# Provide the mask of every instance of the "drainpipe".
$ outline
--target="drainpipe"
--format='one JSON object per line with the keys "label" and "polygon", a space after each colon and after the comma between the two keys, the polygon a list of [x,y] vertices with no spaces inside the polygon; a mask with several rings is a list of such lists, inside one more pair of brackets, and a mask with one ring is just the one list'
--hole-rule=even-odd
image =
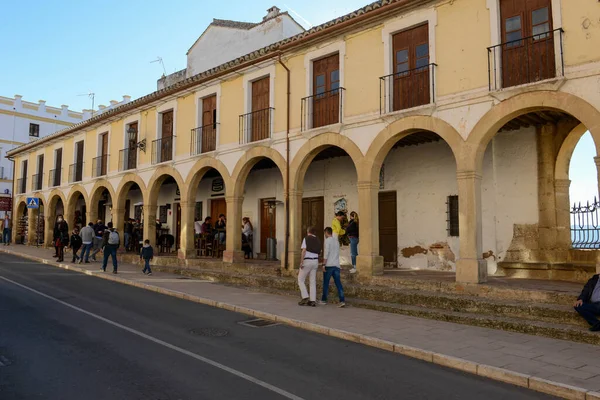
{"label": "drainpipe", "polygon": [[284,192],[285,210],[285,228],[286,226],[284,249],[284,265],[286,270],[289,269],[289,249],[290,229],[289,225],[290,221],[289,192],[290,174],[289,170],[290,168],[290,142],[289,138],[290,128],[290,99],[291,95],[290,82],[290,77],[291,73],[289,68],[281,61],[281,52],[279,55],[278,61],[282,67],[287,71],[287,103],[286,126],[286,172],[285,176],[286,184],[285,183],[286,189]]}

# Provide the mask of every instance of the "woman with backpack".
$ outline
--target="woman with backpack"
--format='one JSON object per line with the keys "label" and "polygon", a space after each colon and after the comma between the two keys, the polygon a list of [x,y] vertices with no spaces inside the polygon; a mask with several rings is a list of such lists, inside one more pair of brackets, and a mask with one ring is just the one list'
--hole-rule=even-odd
{"label": "woman with backpack", "polygon": [[117,231],[113,227],[113,223],[109,222],[107,226],[109,228],[104,231],[102,246],[104,250],[104,255],[102,267],[102,271],[105,272],[107,266],[109,255],[112,259],[113,267],[113,274],[117,274],[117,250],[120,245],[120,237]]}
{"label": "woman with backpack", "polygon": [[64,247],[69,245],[69,231],[67,222],[64,220],[62,215],[58,215],[57,220],[55,224],[53,235],[56,252],[57,260],[59,262],[64,262]]}

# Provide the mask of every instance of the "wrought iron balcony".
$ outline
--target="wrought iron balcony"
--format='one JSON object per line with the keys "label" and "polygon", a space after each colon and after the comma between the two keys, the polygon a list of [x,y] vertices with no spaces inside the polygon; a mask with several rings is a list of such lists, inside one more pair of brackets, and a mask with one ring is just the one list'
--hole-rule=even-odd
{"label": "wrought iron balcony", "polygon": [[575,249],[600,249],[600,203],[596,198],[590,203],[589,201],[585,204],[578,203],[574,204],[570,211],[571,217],[571,231],[572,247]]}
{"label": "wrought iron balcony", "polygon": [[97,177],[104,176],[107,174],[108,166],[108,155],[103,155],[92,159],[92,177]]}
{"label": "wrought iron balcony", "polygon": [[54,169],[49,171],[49,176],[48,187],[57,187],[61,185],[62,172],[62,168],[60,169]]}
{"label": "wrought iron balcony", "polygon": [[435,69],[438,64],[431,63],[416,68],[380,77],[380,113],[382,114],[411,108],[429,104],[435,102]]}
{"label": "wrought iron balcony", "polygon": [[268,108],[245,114],[239,116],[239,138],[240,144],[248,143],[267,139],[271,137],[273,114],[275,108]]}
{"label": "wrought iron balcony", "polygon": [[561,28],[510,41],[486,48],[488,52],[488,64],[489,86],[490,91],[549,79],[564,75],[563,42],[563,30]]}
{"label": "wrought iron balcony", "polygon": [[173,160],[173,150],[174,140],[175,136],[167,136],[152,142],[152,164],[156,164]]}
{"label": "wrought iron balcony", "polygon": [[217,129],[218,123],[214,123],[193,129],[191,131],[191,144],[190,155],[198,155],[204,153],[210,152],[216,150],[217,133]]}
{"label": "wrought iron balcony", "polygon": [[302,116],[301,123],[301,130],[304,131],[310,129],[342,122],[343,108],[343,97],[345,90],[342,86],[335,89],[309,96],[301,99],[301,112]]}
{"label": "wrought iron balcony", "polygon": [[84,163],[83,162],[79,162],[77,163],[71,164],[69,168],[69,183],[80,182],[82,181],[83,175],[83,167]]}
{"label": "wrought iron balcony", "polygon": [[27,178],[21,178],[17,180],[17,187],[16,185],[17,194],[23,194],[27,192],[26,188],[27,182]]}
{"label": "wrought iron balcony", "polygon": [[124,171],[129,170],[136,169],[137,165],[137,148],[128,148],[120,150],[119,155],[119,171]]}
{"label": "wrought iron balcony", "polygon": [[32,176],[32,189],[33,191],[37,191],[42,190],[43,180],[43,174],[36,174]]}

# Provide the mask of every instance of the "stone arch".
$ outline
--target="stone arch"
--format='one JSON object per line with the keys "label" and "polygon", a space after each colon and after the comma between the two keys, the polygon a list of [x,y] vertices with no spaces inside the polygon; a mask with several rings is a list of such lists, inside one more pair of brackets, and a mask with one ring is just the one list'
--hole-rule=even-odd
{"label": "stone arch", "polygon": [[75,211],[76,204],[79,198],[80,193],[83,196],[86,207],[90,206],[89,205],[87,192],[81,185],[77,184],[72,187],[70,192],[67,198],[67,202],[65,206],[65,217],[70,227],[74,226]]}
{"label": "stone arch", "polygon": [[48,198],[47,204],[49,213],[48,211],[47,215],[49,216],[53,216],[57,213],[55,211],[59,199],[62,200],[63,206],[63,207],[67,208],[67,203],[66,198],[64,194],[61,190],[57,189],[53,189],[55,190],[51,191],[47,198]]}
{"label": "stone arch", "polygon": [[455,160],[458,160],[462,151],[465,142],[461,135],[448,123],[438,118],[427,116],[412,116],[400,119],[390,124],[379,133],[369,148],[365,157],[365,163],[364,168],[360,168],[363,180],[377,182],[379,178],[379,171],[386,157],[394,145],[403,138],[413,133],[420,131],[429,131],[435,133],[443,139],[453,152]]}
{"label": "stone arch", "polygon": [[293,171],[290,177],[290,187],[300,191],[303,189],[304,181],[304,177],[313,159],[323,150],[328,147],[337,147],[343,150],[349,155],[352,160],[357,172],[357,176],[359,176],[359,171],[363,158],[363,154],[356,144],[352,140],[345,136],[337,133],[326,133],[310,138],[300,149],[294,157],[290,165],[290,171]]}
{"label": "stone arch", "polygon": [[535,91],[514,96],[492,107],[477,123],[469,135],[466,143],[470,151],[468,156],[464,158],[466,170],[481,171],[484,153],[489,143],[501,127],[511,120],[521,115],[537,110],[550,109],[564,112],[579,120],[591,133],[595,141],[597,153],[600,153],[600,111],[579,97],[568,93],[551,91]]}
{"label": "stone arch", "polygon": [[[244,153],[237,163],[231,176],[231,181],[234,184],[226,187],[226,192],[237,198],[242,196],[243,194],[246,181],[251,170],[257,162],[264,158],[272,160],[278,167],[283,177],[286,171],[287,167],[285,160],[281,154],[275,150],[271,148],[263,146],[258,146],[252,148]],[[286,183],[284,178],[284,192],[286,189]]]}
{"label": "stone arch", "polygon": [[151,178],[147,187],[147,198],[148,204],[156,204],[158,197],[159,192],[162,184],[169,176],[175,179],[180,191],[185,190],[185,183],[179,172],[175,168],[168,166],[160,166],[155,172]]}
{"label": "stone arch", "polygon": [[104,179],[99,179],[94,185],[94,186],[90,192],[89,196],[90,204],[90,208],[94,207],[100,200],[103,190],[104,189],[108,190],[112,201],[116,200],[115,192],[112,186],[108,181]]}
{"label": "stone arch", "polygon": [[186,190],[182,197],[185,199],[188,204],[193,204],[195,201],[195,197],[198,186],[204,175],[211,169],[217,170],[225,182],[225,187],[228,188],[231,184],[229,173],[225,165],[220,161],[211,157],[207,157],[199,160],[195,163],[188,175],[185,186],[185,187],[180,190]]}
{"label": "stone arch", "polygon": [[127,194],[133,184],[137,184],[142,192],[143,200],[145,203],[147,194],[146,186],[142,178],[137,174],[129,173],[123,176],[116,191],[116,199],[112,200],[117,204],[117,209],[121,210],[125,208]]}
{"label": "stone arch", "polygon": [[571,158],[576,147],[582,137],[587,132],[587,128],[584,124],[580,124],[570,132],[562,144],[559,150],[556,161],[555,170],[555,179],[560,180],[569,180],[569,169]]}

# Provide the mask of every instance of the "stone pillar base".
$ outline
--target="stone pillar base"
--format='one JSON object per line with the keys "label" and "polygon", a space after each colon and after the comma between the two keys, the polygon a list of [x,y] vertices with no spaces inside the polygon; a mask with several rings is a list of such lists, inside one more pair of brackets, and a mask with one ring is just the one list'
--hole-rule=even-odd
{"label": "stone pillar base", "polygon": [[368,276],[378,276],[383,275],[384,260],[383,256],[358,255],[356,263],[357,263],[357,270],[359,275]]}
{"label": "stone pillar base", "polygon": [[228,264],[239,263],[243,263],[245,262],[244,253],[243,251],[231,251],[225,250],[223,253],[223,262]]}
{"label": "stone pillar base", "polygon": [[188,250],[179,249],[178,252],[178,258],[181,259],[190,259],[197,258],[197,254],[196,249]]}
{"label": "stone pillar base", "polygon": [[[291,271],[295,269],[299,269],[300,267],[301,262],[300,255],[301,257],[301,252],[297,251],[289,251],[288,254],[288,269]],[[282,270],[286,269],[284,264],[285,260],[282,260]]]}
{"label": "stone pillar base", "polygon": [[487,282],[487,262],[482,259],[458,259],[456,266],[456,282],[463,283],[483,283]]}

